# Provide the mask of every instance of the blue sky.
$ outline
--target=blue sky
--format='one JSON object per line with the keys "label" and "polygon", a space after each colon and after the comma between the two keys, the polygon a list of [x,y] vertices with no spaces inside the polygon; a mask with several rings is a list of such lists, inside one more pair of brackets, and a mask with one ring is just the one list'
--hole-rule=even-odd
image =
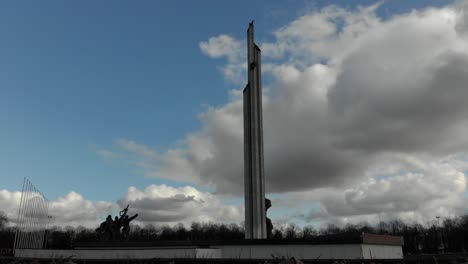
{"label": "blue sky", "polygon": [[[274,12],[284,12],[280,3],[259,2],[253,5],[248,1],[228,3],[213,1],[199,3],[174,1],[166,2],[143,1],[138,4],[120,1],[40,2],[3,2],[0,7],[1,56],[0,73],[0,121],[1,125],[0,186],[12,190],[18,189],[22,177],[28,177],[51,197],[64,194],[70,190],[78,190],[92,199],[114,199],[130,185],[144,185],[155,181],[144,179],[126,167],[106,164],[96,154],[96,150],[111,143],[117,138],[131,138],[162,149],[172,146],[188,132],[200,126],[196,116],[208,105],[217,105],[226,101],[230,87],[223,79],[212,60],[201,53],[197,43],[224,31],[238,36],[244,34],[246,24],[253,18],[258,18],[258,27],[275,23]],[[281,15],[283,21],[292,15],[286,13]],[[100,186],[100,191],[95,191],[94,186]],[[293,14],[298,11],[288,7]]]}
{"label": "blue sky", "polygon": [[[211,106],[221,106],[229,102],[229,90],[241,88],[224,78],[220,71],[223,60],[214,60],[200,51],[199,43],[219,34],[227,34],[237,39],[244,39],[248,21],[255,20],[257,42],[273,41],[272,32],[304,14],[331,4],[354,10],[359,6],[368,6],[376,1],[278,1],[242,1],[9,1],[0,4],[0,189],[19,190],[23,177],[28,178],[52,200],[73,190],[92,200],[115,201],[122,196],[130,185],[142,188],[152,183],[179,186],[185,184],[169,180],[144,177],[142,172],[129,163],[105,160],[98,154],[98,150],[111,148],[118,139],[135,140],[162,152],[178,146],[186,135],[202,128],[197,116]],[[415,9],[443,6],[453,2],[439,0],[425,1],[421,0],[407,1],[387,0],[379,8],[376,13],[384,19]]]}

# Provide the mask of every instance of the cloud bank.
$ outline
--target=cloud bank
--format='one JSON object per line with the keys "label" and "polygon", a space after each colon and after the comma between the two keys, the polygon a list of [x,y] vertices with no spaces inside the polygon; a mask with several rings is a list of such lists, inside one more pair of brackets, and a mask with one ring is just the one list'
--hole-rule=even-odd
{"label": "cloud bank", "polygon": [[[99,221],[116,209],[115,203],[103,201],[91,201],[84,198],[81,194],[72,191],[65,195],[53,200],[49,201],[48,215],[52,217],[50,220],[50,226],[75,226],[96,227]],[[10,224],[16,225],[18,216],[18,210],[20,206],[21,192],[17,191],[0,190],[0,210],[5,212]]]}
{"label": "cloud bank", "polygon": [[[109,215],[116,216],[120,210],[129,205],[129,215],[139,214],[133,223],[143,226],[148,224],[159,225],[175,225],[181,223],[188,227],[193,222],[208,222],[241,223],[243,216],[243,208],[239,205],[226,205],[219,197],[208,192],[202,192],[191,186],[173,187],[165,185],[151,185],[142,190],[132,186],[127,191],[117,202],[99,201],[92,201],[85,199],[82,195],[72,191],[65,195],[49,202],[50,226],[82,226],[95,229]],[[10,224],[15,225],[17,220],[19,205],[20,207],[21,192],[13,192],[6,190],[0,190],[0,210],[5,212]]]}

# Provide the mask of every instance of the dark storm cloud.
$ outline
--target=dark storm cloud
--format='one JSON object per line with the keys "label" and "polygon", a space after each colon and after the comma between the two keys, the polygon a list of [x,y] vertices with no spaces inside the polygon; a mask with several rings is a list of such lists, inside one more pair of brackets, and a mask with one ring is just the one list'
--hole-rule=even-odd
{"label": "dark storm cloud", "polygon": [[[424,65],[416,65],[413,70],[408,70],[408,79],[395,81],[385,78],[391,78],[392,73],[356,66],[353,60],[360,60],[356,58],[344,61],[343,67],[349,67],[345,74],[340,75],[337,79],[337,85],[331,88],[328,98],[336,119],[343,122],[339,125],[339,131],[342,135],[336,143],[338,147],[373,151],[434,152],[445,151],[454,152],[466,149],[467,141],[460,137],[460,133],[467,130],[467,124],[464,117],[468,114],[468,107],[464,100],[468,95],[468,90],[465,85],[468,81],[468,57],[466,53],[454,52],[446,52],[433,58]],[[360,76],[364,74],[369,74],[375,77],[383,77],[374,83],[364,83],[360,80],[349,76]]]}

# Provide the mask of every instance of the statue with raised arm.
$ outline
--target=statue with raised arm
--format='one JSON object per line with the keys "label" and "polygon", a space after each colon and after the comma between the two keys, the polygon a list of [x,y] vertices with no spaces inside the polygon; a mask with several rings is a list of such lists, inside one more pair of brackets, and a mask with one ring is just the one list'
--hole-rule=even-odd
{"label": "statue with raised arm", "polygon": [[130,222],[138,216],[138,214],[133,215],[135,216],[130,217],[127,215],[125,215],[122,221],[123,228],[122,231],[122,239],[126,241],[129,239],[130,226]]}
{"label": "statue with raised arm", "polygon": [[121,229],[123,226],[124,219],[127,215],[127,214],[129,206],[128,204],[127,207],[123,209],[123,210],[119,212],[120,217],[116,216],[115,217],[115,218],[112,230],[112,234],[113,240],[119,240],[122,238],[121,233]]}
{"label": "statue with raised arm", "polygon": [[126,207],[127,208],[125,208],[121,211],[119,213],[120,216],[122,217],[126,215],[128,211],[129,205],[128,203]]}

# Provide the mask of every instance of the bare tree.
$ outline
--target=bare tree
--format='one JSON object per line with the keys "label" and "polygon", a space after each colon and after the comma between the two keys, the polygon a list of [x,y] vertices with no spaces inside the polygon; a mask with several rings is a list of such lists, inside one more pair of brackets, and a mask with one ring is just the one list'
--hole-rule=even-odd
{"label": "bare tree", "polygon": [[290,224],[289,224],[285,231],[285,238],[288,239],[296,239],[298,236],[299,228],[296,224],[292,223]]}
{"label": "bare tree", "polygon": [[313,237],[318,235],[318,233],[316,229],[313,226],[309,225],[304,227],[302,233],[302,238],[305,239],[309,239],[313,238]]}

